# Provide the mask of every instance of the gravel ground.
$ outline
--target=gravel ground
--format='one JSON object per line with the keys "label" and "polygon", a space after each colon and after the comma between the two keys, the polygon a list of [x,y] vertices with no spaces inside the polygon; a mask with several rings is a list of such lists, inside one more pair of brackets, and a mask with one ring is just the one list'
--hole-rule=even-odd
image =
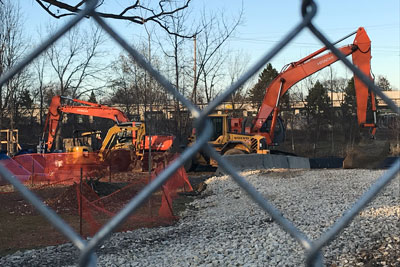
{"label": "gravel ground", "polygon": [[[304,266],[304,252],[300,246],[245,195],[241,189],[227,176],[208,178],[207,188],[200,197],[196,197],[181,215],[181,220],[174,226],[149,229],[142,229],[130,232],[114,234],[98,251],[98,266]],[[331,169],[329,170],[280,170],[244,172],[243,175],[289,219],[302,231],[312,239],[316,239],[334,223],[384,171]],[[399,176],[390,185],[386,187],[372,203],[328,246],[324,248],[325,266],[400,266],[400,201]],[[0,266],[74,266],[79,252],[70,244],[16,253],[0,258]]]}

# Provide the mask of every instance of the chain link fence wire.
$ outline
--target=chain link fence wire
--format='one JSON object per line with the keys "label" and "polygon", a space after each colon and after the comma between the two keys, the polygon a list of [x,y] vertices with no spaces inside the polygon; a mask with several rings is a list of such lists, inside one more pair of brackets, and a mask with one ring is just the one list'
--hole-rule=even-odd
{"label": "chain link fence wire", "polygon": [[399,109],[394,102],[390,99],[365,75],[340,52],[313,23],[313,19],[317,13],[317,6],[313,0],[303,0],[301,8],[302,20],[277,44],[233,84],[207,106],[201,110],[188,99],[178,92],[174,86],[149,63],[136,49],[131,46],[108,25],[95,11],[98,0],[87,0],[83,10],[67,23],[52,36],[35,49],[13,68],[0,77],[0,87],[17,74],[67,32],[79,23],[84,17],[92,17],[104,31],[108,33],[112,38],[134,58],[136,62],[158,81],[161,85],[187,108],[195,120],[194,124],[198,136],[195,144],[184,151],[177,160],[161,173],[139,193],[117,214],[106,224],[89,240],[84,240],[62,219],[51,209],[46,206],[41,200],[14,177],[7,169],[0,165],[0,175],[17,189],[24,198],[30,202],[53,226],[73,243],[80,251],[79,266],[97,266],[96,248],[100,246],[110,235],[118,227],[146,201],[161,185],[167,181],[172,174],[198,151],[202,149],[210,156],[215,159],[226,174],[230,175],[237,184],[266,212],[303,247],[306,257],[306,266],[323,266],[322,248],[326,246],[339,235],[344,228],[349,225],[355,216],[372,201],[377,194],[398,174],[400,166],[399,159],[355,202],[353,206],[318,239],[312,241],[290,221],[283,217],[281,212],[276,208],[259,192],[241,176],[237,170],[211,147],[208,142],[212,132],[212,126],[207,117],[220,104],[255,74],[302,31],[308,29],[332,52],[366,85],[390,107],[398,115]]}

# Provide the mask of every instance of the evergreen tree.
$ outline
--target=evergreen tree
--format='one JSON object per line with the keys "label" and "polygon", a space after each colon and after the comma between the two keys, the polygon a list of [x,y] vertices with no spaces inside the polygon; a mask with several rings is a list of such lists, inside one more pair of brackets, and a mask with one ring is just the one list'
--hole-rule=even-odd
{"label": "evergreen tree", "polygon": [[377,86],[378,86],[384,91],[392,91],[392,88],[388,80],[383,76],[379,75],[378,77]]}
{"label": "evergreen tree", "polygon": [[89,98],[88,102],[95,103],[97,103],[96,97],[93,90],[92,89],[91,94]]}
{"label": "evergreen tree", "polygon": [[31,95],[28,89],[26,89],[21,92],[20,92],[17,103],[18,107],[23,107],[29,109],[31,109],[33,104],[33,98],[32,100]]}
{"label": "evergreen tree", "polygon": [[356,108],[357,110],[356,101],[355,86],[354,82],[354,78],[351,78],[348,82],[344,92],[345,93],[344,97],[344,101],[341,106],[343,116],[349,118],[355,114],[356,114]]}
{"label": "evergreen tree", "polygon": [[[369,136],[369,128],[360,128],[358,124],[357,111],[357,106],[356,91],[354,82],[353,78],[348,81],[347,87],[345,89],[345,94],[344,101],[341,106],[342,116],[342,126],[344,131],[344,135],[347,141],[351,143],[357,143],[362,139],[359,139],[363,137]],[[368,122],[373,122],[374,116],[371,105],[371,96],[369,96],[367,101],[366,120]],[[387,80],[384,78],[378,80],[383,84],[377,85],[383,89],[391,90]],[[374,102],[377,103],[376,96]]]}
{"label": "evergreen tree", "polygon": [[[30,93],[28,89],[25,89],[21,92],[20,92],[16,102],[15,118],[16,118],[17,123],[20,122],[24,123],[22,119],[21,120],[21,115],[23,117],[29,114],[29,115],[31,119],[30,123],[32,123],[33,119],[33,108],[32,110],[33,104],[33,100]],[[16,127],[19,127],[18,123]]]}
{"label": "evergreen tree", "polygon": [[[100,127],[101,121],[104,119],[93,117],[95,116],[89,116],[79,115],[81,118],[83,122],[83,126],[81,127],[88,127],[84,125],[90,125],[91,129],[90,130],[98,129]],[[94,91],[92,90],[88,100],[88,102],[94,103],[98,103]]]}
{"label": "evergreen tree", "polygon": [[308,115],[310,119],[315,120],[322,122],[329,119],[330,98],[329,98],[327,89],[317,80],[314,86],[310,89],[306,98],[306,103],[305,108]]}
{"label": "evergreen tree", "polygon": [[308,95],[306,98],[305,111],[306,109],[308,125],[307,126],[310,133],[309,137],[310,141],[313,145],[314,158],[318,149],[317,150],[317,145],[319,141],[320,137],[323,132],[327,127],[330,121],[330,100],[327,89],[326,89],[318,80],[311,89],[309,89]]}
{"label": "evergreen tree", "polygon": [[272,64],[268,63],[267,65],[259,76],[258,82],[254,85],[254,87],[249,90],[249,98],[253,105],[257,105],[259,108],[263,100],[265,93],[265,91],[268,86],[279,73],[278,72],[275,68],[273,68]]}
{"label": "evergreen tree", "polygon": [[353,143],[357,141],[359,137],[358,127],[357,122],[357,114],[356,116],[357,111],[356,98],[355,89],[354,78],[351,78],[348,82],[345,91],[344,101],[341,105],[341,115],[342,115],[341,119],[342,123],[341,122],[343,133],[344,139],[346,142]]}

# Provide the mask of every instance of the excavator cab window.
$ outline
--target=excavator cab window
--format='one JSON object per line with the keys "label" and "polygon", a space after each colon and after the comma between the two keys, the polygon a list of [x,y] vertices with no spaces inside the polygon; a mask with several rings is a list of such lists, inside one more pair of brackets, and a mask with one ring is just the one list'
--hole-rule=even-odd
{"label": "excavator cab window", "polygon": [[223,135],[223,118],[219,117],[211,117],[211,121],[213,126],[214,131],[210,141],[215,141],[219,136]]}
{"label": "excavator cab window", "polygon": [[[280,143],[284,142],[285,138],[285,129],[284,124],[282,118],[278,116],[277,118],[277,122],[275,126],[274,134],[274,138],[273,143]],[[272,121],[272,116],[269,116],[267,120],[265,121],[260,130],[262,131],[260,132],[270,132],[270,129]]]}
{"label": "excavator cab window", "polygon": [[118,143],[132,143],[132,138],[133,140],[132,133],[131,131],[121,131],[121,132],[117,134],[117,137]]}
{"label": "excavator cab window", "polygon": [[269,133],[270,131],[270,129],[272,121],[272,116],[270,116],[266,119],[268,120],[265,120],[260,129],[260,132],[265,132]]}

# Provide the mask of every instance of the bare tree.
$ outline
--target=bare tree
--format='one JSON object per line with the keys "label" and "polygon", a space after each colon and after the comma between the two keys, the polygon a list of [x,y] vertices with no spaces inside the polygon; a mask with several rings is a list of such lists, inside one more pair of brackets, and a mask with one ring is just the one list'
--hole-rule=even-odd
{"label": "bare tree", "polygon": [[[149,22],[153,22],[170,34],[183,37],[178,33],[174,32],[171,28],[171,26],[168,22],[168,18],[176,15],[180,12],[188,7],[191,0],[180,0],[174,1],[176,5],[171,5],[169,1],[162,0],[156,1],[129,1],[119,10],[112,10],[112,12],[101,12],[102,6],[105,6],[104,0],[100,0],[97,5],[97,14],[101,17],[128,21],[133,23],[142,25]],[[50,15],[55,18],[60,18],[73,15],[82,10],[82,6],[87,1],[72,1],[76,4],[70,4],[71,1],[45,0],[36,0],[37,3]]]}
{"label": "bare tree", "polygon": [[[180,35],[172,35],[168,34],[163,38],[158,38],[158,45],[161,49],[167,61],[165,72],[167,76],[171,78],[173,84],[180,93],[187,96],[191,92],[187,89],[193,85],[187,83],[191,80],[187,78],[192,74],[192,61],[191,52],[193,47],[191,38],[186,38],[181,36],[194,36],[196,32],[193,26],[188,23],[192,15],[189,9],[186,9],[179,14],[169,17],[169,23],[173,31]],[[189,117],[186,113],[182,112],[182,107],[179,101],[175,98],[173,99],[174,109],[174,119],[175,125],[174,134],[179,137],[186,136],[186,130],[189,123]]]}
{"label": "bare tree", "polygon": [[[22,17],[19,11],[20,10],[19,6],[12,1],[8,0],[4,0],[0,7],[0,75],[15,65],[22,57],[27,48],[27,43],[24,39],[21,21]],[[0,88],[0,127],[2,127],[4,116],[8,114],[10,119],[10,127],[14,129],[15,123],[15,116],[18,112],[16,102],[18,93],[26,89],[27,89],[29,76],[28,75],[28,69],[20,72],[16,75]]]}
{"label": "bare tree", "polygon": [[[138,115],[141,113],[141,109],[146,112],[149,108],[150,104],[159,106],[166,103],[167,99],[166,94],[162,87],[150,76],[138,64],[132,57],[125,55],[121,55],[117,61],[113,62],[113,76],[110,80],[110,87],[113,89],[111,93],[111,102],[116,103],[123,104],[129,116],[132,114]],[[161,65],[157,56],[152,55],[151,61],[153,66],[157,68]],[[147,50],[147,46],[143,44],[141,50],[143,52]],[[136,107],[132,110],[132,105]]]}
{"label": "bare tree", "polygon": [[[229,53],[232,55],[228,59],[227,64],[227,68],[230,80],[230,84],[233,84],[244,72],[247,68],[249,61],[249,56],[244,54],[242,51],[238,51],[235,53]],[[241,109],[245,103],[246,97],[246,92],[249,85],[253,81],[249,81],[233,93],[230,98],[230,101],[232,105],[232,110],[234,114],[237,109]]]}
{"label": "bare tree", "polygon": [[[127,58],[121,55],[120,60],[113,63],[112,68],[113,72],[115,76],[110,82],[111,92],[111,102],[114,103],[122,104],[125,108],[128,117],[131,117],[131,114],[135,112],[135,110],[132,110],[132,105],[135,104],[135,100],[137,95],[134,89],[130,83],[129,76],[127,75],[127,71],[126,64]],[[140,109],[139,105],[137,102],[136,107],[136,111],[139,115]]]}
{"label": "bare tree", "polygon": [[53,87],[54,89],[54,84],[51,82],[47,82],[44,75],[47,68],[47,57],[42,55],[34,61],[34,75],[36,83],[36,85],[33,91],[33,98],[37,101],[39,102],[39,122],[41,129],[43,126],[44,121],[44,117],[46,102],[46,96]]}
{"label": "bare tree", "polygon": [[223,14],[208,15],[203,11],[201,22],[201,26],[199,32],[196,36],[197,44],[197,52],[198,58],[196,59],[197,65],[196,67],[197,71],[194,82],[194,86],[191,98],[196,103],[199,96],[198,91],[201,82],[202,89],[207,103],[217,94],[216,89],[217,84],[224,75],[222,68],[224,63],[227,58],[227,53],[223,49],[225,42],[231,37],[241,21],[243,13],[243,9],[241,9],[239,15],[229,23]]}
{"label": "bare tree", "polygon": [[[73,28],[66,34],[62,40],[49,48],[46,53],[50,67],[55,75],[56,85],[58,88],[56,94],[64,95],[68,95],[74,98],[78,98],[87,93],[93,91],[97,91],[101,89],[105,86],[106,82],[102,77],[103,70],[107,69],[107,65],[103,62],[99,62],[103,54],[99,49],[104,41],[104,36],[99,28],[91,27],[89,31]],[[62,124],[59,125],[55,140],[55,145],[56,149],[61,149],[61,139],[60,135],[62,127]]]}
{"label": "bare tree", "polygon": [[77,98],[84,94],[93,90],[98,90],[102,88],[101,82],[105,82],[102,78],[102,72],[108,67],[102,63],[98,62],[103,54],[100,50],[100,47],[104,41],[104,36],[99,28],[91,28],[89,32],[80,30],[79,28],[74,28],[66,34],[65,39],[49,48],[46,52],[50,66],[55,74],[59,88],[60,95],[69,94],[72,98]]}
{"label": "bare tree", "polygon": [[[133,114],[140,115],[140,104],[145,102],[145,95],[142,86],[144,86],[144,73],[132,59],[125,55],[120,55],[119,60],[115,61],[112,68],[114,77],[110,81],[110,86],[112,90],[111,97],[111,102],[121,104],[124,106],[129,118]],[[132,107],[136,107],[133,110]]]}
{"label": "bare tree", "polygon": [[[166,35],[165,38],[159,38],[158,43],[166,59],[166,66],[163,70],[175,86],[178,91],[192,99],[197,104],[201,98],[208,102],[217,95],[217,91],[218,82],[223,82],[223,78],[227,75],[227,68],[224,68],[228,54],[225,50],[225,43],[233,33],[241,21],[242,10],[237,18],[231,19],[226,19],[222,13],[212,14],[203,10],[201,13],[200,21],[196,22],[190,8],[177,15],[169,17],[168,22],[174,32],[179,33],[176,35]],[[184,136],[189,121],[189,117],[186,113],[182,112],[181,104],[174,98],[174,112],[176,124],[175,134],[179,136]],[[191,35],[195,37],[193,40],[185,37]],[[198,55],[193,63],[193,53]]]}

